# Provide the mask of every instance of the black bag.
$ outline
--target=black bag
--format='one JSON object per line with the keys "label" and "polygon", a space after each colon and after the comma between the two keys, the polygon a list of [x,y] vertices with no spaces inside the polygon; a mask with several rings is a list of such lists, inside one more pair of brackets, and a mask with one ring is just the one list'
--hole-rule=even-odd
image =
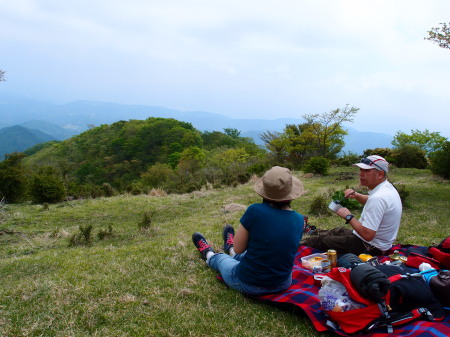
{"label": "black bag", "polygon": [[[433,316],[427,308],[421,307],[412,308],[409,310],[401,312],[396,312],[389,307],[391,295],[389,288],[386,294],[382,296],[381,301],[377,302],[371,300],[361,294],[357,288],[358,286],[362,289],[362,283],[364,278],[361,274],[363,270],[362,268],[355,272],[355,268],[361,268],[360,265],[351,270],[340,267],[332,269],[326,276],[343,284],[350,298],[364,305],[360,308],[346,311],[332,310],[325,310],[325,312],[331,319],[327,321],[327,325],[336,330],[340,327],[345,333],[352,334],[357,332],[366,333],[375,327],[386,327],[388,333],[393,333],[393,327],[411,322],[418,319],[430,321],[434,320]],[[402,275],[395,275],[389,278],[384,275],[382,276],[375,272],[370,271],[373,267],[368,264],[372,282],[383,284],[379,289],[383,289],[386,280],[395,284],[402,279]],[[360,284],[357,286],[353,283],[351,273],[360,274],[353,278]]]}
{"label": "black bag", "polygon": [[365,262],[356,255],[352,253],[348,253],[343,255],[337,260],[337,265],[338,267],[342,267],[347,269],[351,269],[360,264],[364,263]]}
{"label": "black bag", "polygon": [[430,280],[429,285],[432,291],[436,298],[440,301],[442,305],[446,307],[450,307],[450,270],[441,270],[434,276]]}
{"label": "black bag", "polygon": [[[380,265],[375,267],[384,273],[388,277],[391,278],[390,299],[390,305],[392,309],[397,312],[404,312],[419,307],[426,307],[433,315],[435,320],[439,321],[444,319],[445,315],[445,311],[441,304],[425,281],[420,273],[414,274],[410,274],[404,271],[401,267],[389,265]],[[391,282],[394,275],[400,275],[400,279],[395,282]]]}
{"label": "black bag", "polygon": [[363,263],[354,267],[351,271],[350,275],[351,281],[361,295],[375,302],[380,302],[386,295],[390,289],[391,283],[385,274],[373,266],[367,263]]}

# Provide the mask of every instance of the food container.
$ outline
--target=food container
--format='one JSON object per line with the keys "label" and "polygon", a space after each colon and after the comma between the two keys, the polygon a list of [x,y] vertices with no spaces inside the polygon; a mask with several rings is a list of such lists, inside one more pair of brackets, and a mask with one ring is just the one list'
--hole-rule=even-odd
{"label": "food container", "polygon": [[339,202],[335,201],[331,201],[329,205],[328,204],[329,209],[333,211],[333,212],[337,212],[339,209],[343,207],[344,206],[341,206]]}
{"label": "food container", "polygon": [[329,271],[330,269],[330,263],[327,257],[327,253],[316,253],[301,258],[303,268],[309,269],[310,270],[314,272],[312,273],[325,273]]}

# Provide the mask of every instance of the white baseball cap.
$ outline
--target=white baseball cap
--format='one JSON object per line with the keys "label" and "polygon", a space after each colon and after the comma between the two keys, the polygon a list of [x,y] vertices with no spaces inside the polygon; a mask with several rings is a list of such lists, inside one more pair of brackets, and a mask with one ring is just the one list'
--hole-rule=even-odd
{"label": "white baseball cap", "polygon": [[353,166],[357,166],[363,169],[376,169],[380,171],[385,171],[383,172],[387,173],[389,169],[388,168],[389,164],[383,157],[376,155],[371,155],[367,157],[362,159],[360,163],[353,164]]}

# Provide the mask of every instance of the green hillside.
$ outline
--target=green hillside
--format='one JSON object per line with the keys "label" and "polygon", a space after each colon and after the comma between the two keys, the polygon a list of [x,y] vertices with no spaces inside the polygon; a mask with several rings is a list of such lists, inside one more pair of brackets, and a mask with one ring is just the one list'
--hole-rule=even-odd
{"label": "green hillside", "polygon": [[[230,174],[226,170],[227,159],[230,163],[242,157],[247,158],[251,156],[257,160],[263,151],[251,140],[240,136],[238,130],[231,129],[227,133],[217,132],[200,132],[189,123],[163,118],[149,118],[145,120],[122,121],[94,128],[64,141],[30,150],[24,161],[24,166],[35,169],[49,164],[63,176],[69,193],[78,196],[82,190],[91,190],[108,183],[121,192],[133,189],[164,188],[169,191],[183,192],[193,188],[197,189],[208,182],[205,173],[201,180],[194,174],[200,170],[209,167],[212,176],[210,183],[225,181]],[[247,161],[245,165],[239,165],[240,174],[249,176],[247,168],[253,163]],[[224,154],[231,149],[238,149],[238,155]],[[165,179],[152,180],[152,176],[160,176],[165,173]],[[158,163],[157,173],[147,171]],[[224,162],[223,156],[228,157]],[[142,179],[146,175],[148,179]]]}
{"label": "green hillside", "polygon": [[[191,241],[192,232],[201,231],[219,251],[222,244],[221,231],[226,223],[237,225],[244,211],[236,205],[247,206],[260,200],[254,192],[251,182],[233,188],[210,189],[181,195],[123,195],[110,198],[86,199],[45,206],[33,204],[7,204],[0,207],[0,273],[2,280],[0,291],[0,336],[336,336],[316,332],[307,318],[299,312],[279,309],[247,298],[218,282],[213,271],[207,268]],[[434,178],[428,170],[394,169],[389,173],[394,182],[404,185],[410,193],[408,199],[409,207],[405,209],[398,239],[402,243],[428,245],[435,244],[450,233],[450,223],[448,218],[450,182]],[[293,202],[294,209],[309,216],[310,223],[321,228],[329,228],[343,224],[343,220],[331,215],[317,217],[309,213],[314,197],[358,184],[357,167],[332,168],[329,177],[313,177],[294,172],[304,183],[307,193]],[[70,238],[80,232],[79,227],[93,225],[91,246],[77,245],[69,247]],[[146,211],[150,216],[150,226],[146,229],[141,225]],[[99,233],[105,234],[100,241]]]}
{"label": "green hillside", "polygon": [[50,141],[55,139],[55,138],[39,130],[31,129],[21,126],[15,125],[17,126],[7,127],[0,130],[0,160],[4,160],[4,155],[14,152],[22,152],[27,149],[37,144]]}

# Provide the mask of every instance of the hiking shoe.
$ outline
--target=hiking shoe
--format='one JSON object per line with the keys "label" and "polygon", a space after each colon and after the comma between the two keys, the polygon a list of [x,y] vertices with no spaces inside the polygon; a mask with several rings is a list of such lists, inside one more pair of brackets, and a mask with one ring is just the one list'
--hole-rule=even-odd
{"label": "hiking shoe", "polygon": [[230,250],[233,246],[235,232],[233,226],[227,224],[224,229],[223,232],[224,245],[223,248],[225,252],[225,253],[229,254],[230,252]]}
{"label": "hiking shoe", "polygon": [[316,228],[317,230],[316,226],[314,226],[308,225],[305,229],[304,227],[303,236],[311,236],[316,235]]}
{"label": "hiking shoe", "polygon": [[192,236],[192,240],[194,244],[199,251],[202,255],[203,259],[206,260],[207,253],[210,251],[214,253],[214,251],[210,244],[207,242],[203,235],[197,232],[195,232]]}

